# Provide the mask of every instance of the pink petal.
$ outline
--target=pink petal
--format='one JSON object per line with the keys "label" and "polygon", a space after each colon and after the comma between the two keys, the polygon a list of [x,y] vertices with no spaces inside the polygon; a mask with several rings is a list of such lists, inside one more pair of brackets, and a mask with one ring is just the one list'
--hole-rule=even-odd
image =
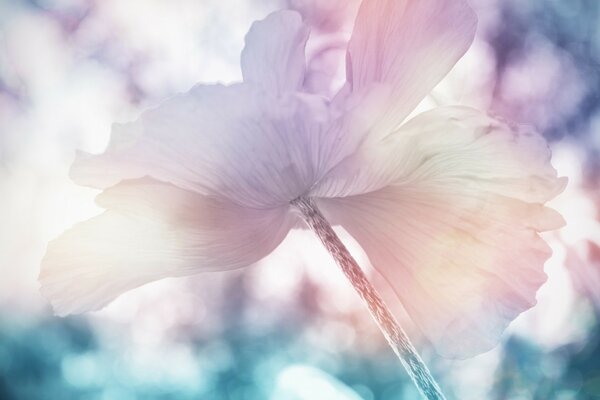
{"label": "pink petal", "polygon": [[262,87],[266,90],[274,93],[291,92],[299,90],[303,85],[305,70],[305,47],[309,34],[309,28],[303,24],[300,14],[294,11],[286,10],[273,13],[263,20],[254,23],[246,37],[246,46],[242,53],[241,62],[244,81],[255,84]]}
{"label": "pink petal", "polygon": [[96,155],[80,153],[72,166],[71,175],[75,182],[79,184],[103,189],[115,185],[122,180],[139,178],[146,176],[173,183],[181,187],[201,193],[207,192],[201,164],[197,162],[198,154],[210,149],[219,137],[232,135],[236,124],[241,120],[252,117],[259,112],[255,106],[255,89],[247,85],[236,84],[231,86],[213,85],[197,85],[189,91],[166,100],[156,107],[145,112],[135,121],[124,124],[115,124],[112,131],[111,140],[105,153]]}
{"label": "pink petal", "polygon": [[467,50],[472,42],[476,29],[477,17],[465,0],[364,0],[360,8],[348,49],[347,60],[347,78],[353,92],[359,95],[374,91],[379,92],[380,102],[378,106],[381,118],[376,130],[387,134],[407,117],[410,113],[451,69]]}
{"label": "pink petal", "polygon": [[109,209],[102,214],[75,226],[50,244],[43,261],[40,275],[41,291],[50,300],[56,313],[60,315],[98,310],[123,293],[148,282],[167,277],[184,276],[206,271],[229,270],[245,267],[268,255],[283,239],[291,227],[286,208],[258,210],[238,206],[222,198],[204,196],[149,179],[123,182],[103,192],[98,199],[98,204]]}
{"label": "pink petal", "polygon": [[77,183],[103,188],[113,185],[122,180],[149,176],[201,194],[224,196],[237,203],[259,208],[284,205],[306,191],[322,173],[343,156],[339,138],[345,133],[339,126],[335,134],[331,133],[329,112],[324,101],[316,96],[289,94],[279,96],[265,92],[250,83],[231,86],[197,86],[189,92],[166,101],[154,110],[147,111],[135,122],[115,127],[112,141],[104,154],[79,157],[72,169],[72,176]]}
{"label": "pink petal", "polygon": [[361,159],[364,167],[351,169],[352,158],[348,160],[345,184],[342,169],[335,171],[330,199],[320,198],[320,205],[331,221],[344,227],[366,251],[373,265],[389,282],[414,321],[443,355],[451,357],[471,356],[493,348],[508,324],[522,312],[535,305],[535,293],[545,280],[543,265],[551,252],[537,232],[560,228],[564,223],[560,215],[542,205],[563,190],[565,181],[556,177],[556,172],[549,163],[549,151],[541,138],[533,133],[515,129],[471,109],[449,107],[422,114],[388,137],[354,155],[354,161]]}

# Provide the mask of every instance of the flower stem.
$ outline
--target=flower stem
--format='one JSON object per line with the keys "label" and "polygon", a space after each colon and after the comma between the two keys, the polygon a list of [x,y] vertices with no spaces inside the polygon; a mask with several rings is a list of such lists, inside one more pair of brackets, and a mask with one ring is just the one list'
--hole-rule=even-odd
{"label": "flower stem", "polygon": [[360,296],[366,304],[370,312],[390,345],[402,363],[404,367],[424,398],[430,400],[445,400],[444,396],[436,382],[404,331],[398,323],[378,293],[368,280],[366,276],[332,228],[330,224],[321,213],[312,199],[308,198],[299,198],[291,202],[300,212],[305,221],[333,257]]}

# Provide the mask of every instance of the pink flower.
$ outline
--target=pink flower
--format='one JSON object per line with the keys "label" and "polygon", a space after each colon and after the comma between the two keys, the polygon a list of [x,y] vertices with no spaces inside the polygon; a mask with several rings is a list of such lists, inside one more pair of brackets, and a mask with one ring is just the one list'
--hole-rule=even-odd
{"label": "pink flower", "polygon": [[289,8],[297,11],[302,15],[304,22],[321,32],[330,32],[339,31],[355,14],[359,1],[357,0],[287,0],[286,2]]}
{"label": "pink flower", "polygon": [[275,249],[299,220],[290,203],[299,198],[312,198],[330,222],[341,225],[362,245],[374,267],[388,280],[413,320],[444,356],[468,356],[492,348],[510,321],[535,304],[535,293],[546,278],[542,268],[551,251],[537,233],[562,226],[562,218],[543,204],[563,190],[566,180],[557,178],[545,141],[537,134],[508,125],[478,111],[462,107],[443,107],[405,121],[410,113],[465,53],[474,38],[477,18],[464,0],[363,0],[347,51],[347,84],[333,98],[302,92],[305,70],[304,47],[309,33],[297,12],[279,11],[252,25],[241,60],[244,82],[230,86],[199,85],[145,113],[135,122],[115,126],[110,145],[103,155],[81,155],[73,166],[72,177],[81,184],[104,189],[96,201],[106,212],[69,230],[49,245],[40,276],[43,291],[60,315],[96,310],[126,291],[156,279],[241,268],[257,262]]}

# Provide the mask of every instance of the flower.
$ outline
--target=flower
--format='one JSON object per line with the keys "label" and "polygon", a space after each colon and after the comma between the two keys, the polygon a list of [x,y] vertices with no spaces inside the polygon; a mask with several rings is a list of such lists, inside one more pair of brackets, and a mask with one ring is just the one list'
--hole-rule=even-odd
{"label": "flower", "polygon": [[340,31],[346,23],[355,13],[359,1],[355,0],[287,0],[286,3],[289,8],[297,11],[302,15],[304,22],[317,30],[325,33],[336,32]]}
{"label": "flower", "polygon": [[549,161],[550,153],[542,137],[466,107],[444,107],[404,120],[464,54],[475,36],[477,17],[464,0],[363,0],[347,50],[347,83],[333,98],[302,92],[305,70],[304,49],[309,33],[296,11],[280,11],[251,26],[241,58],[243,83],[229,85],[199,85],[147,112],[134,122],[115,126],[109,146],[103,155],[79,155],[71,172],[77,183],[103,189],[96,202],[107,211],[79,224],[49,244],[40,275],[42,291],[59,315],[97,310],[127,290],[160,278],[241,268],[257,262],[274,250],[299,220],[291,203],[300,197],[312,199],[331,223],[341,225],[360,243],[375,268],[389,281],[411,317],[443,356],[469,356],[494,347],[504,329],[519,313],[535,305],[535,293],[546,279],[542,268],[551,251],[537,233],[561,227],[563,218],[543,205],[564,189],[565,180],[558,178]]}

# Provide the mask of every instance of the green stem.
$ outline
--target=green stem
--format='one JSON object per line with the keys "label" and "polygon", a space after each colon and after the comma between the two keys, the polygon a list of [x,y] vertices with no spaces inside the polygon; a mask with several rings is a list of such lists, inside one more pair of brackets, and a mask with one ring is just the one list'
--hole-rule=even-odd
{"label": "green stem", "polygon": [[334,231],[329,223],[321,213],[312,199],[308,198],[300,198],[291,202],[300,212],[305,221],[333,257],[360,296],[364,301],[373,317],[390,345],[399,358],[411,378],[425,399],[432,400],[445,400],[444,396],[436,382],[404,331],[398,323],[378,293],[368,280],[366,276]]}

